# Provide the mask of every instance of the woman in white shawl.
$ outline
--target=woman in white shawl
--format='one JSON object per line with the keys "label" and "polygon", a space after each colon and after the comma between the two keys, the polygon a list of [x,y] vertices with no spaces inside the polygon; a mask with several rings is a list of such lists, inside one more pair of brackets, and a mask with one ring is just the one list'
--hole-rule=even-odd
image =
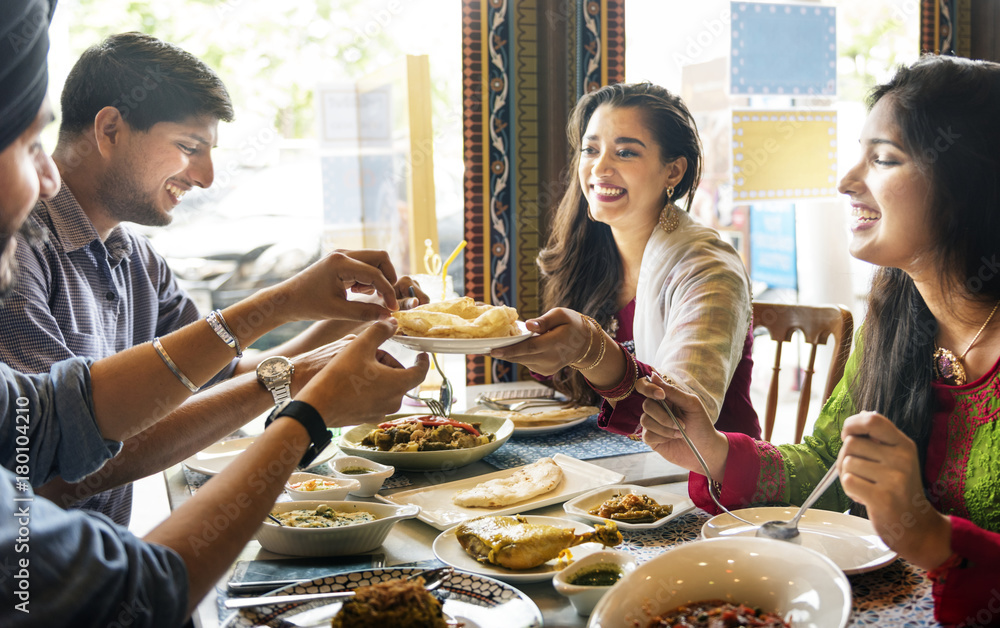
{"label": "woman in white shawl", "polygon": [[526,365],[580,404],[601,402],[600,427],[639,439],[643,396],[635,392],[635,380],[655,371],[696,392],[719,428],[760,437],[760,427],[749,399],[751,332],[751,292],[746,270],[736,251],[713,230],[700,225],[675,203],[683,201],[688,210],[700,178],[702,155],[695,122],[683,102],[664,88],[648,83],[609,85],[582,97],[572,112],[567,128],[571,149],[575,151],[567,189],[553,217],[548,241],[538,260],[544,278],[543,303],[550,311],[526,325],[540,335],[513,346],[494,350],[490,356]]}

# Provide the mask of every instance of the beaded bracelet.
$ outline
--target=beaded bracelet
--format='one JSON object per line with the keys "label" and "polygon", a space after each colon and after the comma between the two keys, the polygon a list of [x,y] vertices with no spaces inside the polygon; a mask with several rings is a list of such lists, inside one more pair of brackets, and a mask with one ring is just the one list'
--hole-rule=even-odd
{"label": "beaded bracelet", "polygon": [[152,344],[155,351],[178,380],[193,393],[198,391],[199,387],[193,384],[193,382],[181,372],[173,361],[166,352],[160,341],[159,337],[154,337]]}
{"label": "beaded bracelet", "polygon": [[222,315],[221,310],[214,310],[207,315],[206,320],[213,330],[226,345],[235,350],[237,357],[242,357],[243,353],[238,340],[229,327]]}
{"label": "beaded bracelet", "polygon": [[592,325],[595,331],[600,337],[601,344],[597,358],[588,366],[579,366],[575,363],[570,365],[572,367],[580,371],[587,371],[596,368],[602,361],[605,355],[606,349],[606,336],[603,329],[597,321],[590,317],[583,315]]}

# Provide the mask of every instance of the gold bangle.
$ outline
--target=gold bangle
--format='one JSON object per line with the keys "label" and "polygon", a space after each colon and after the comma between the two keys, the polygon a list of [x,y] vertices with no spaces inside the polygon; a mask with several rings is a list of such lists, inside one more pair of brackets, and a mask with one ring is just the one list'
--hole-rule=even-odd
{"label": "gold bangle", "polygon": [[610,403],[618,402],[631,396],[635,389],[635,385],[638,378],[638,369],[636,361],[626,356],[627,366],[632,365],[632,380],[628,390],[623,394],[619,396],[611,398],[605,397],[605,400]]}
{"label": "gold bangle", "polygon": [[580,371],[587,371],[596,368],[602,361],[605,355],[607,343],[606,342],[606,335],[601,327],[594,319],[590,319],[595,328],[595,330],[600,336],[601,343],[597,358],[589,366],[581,367],[573,366]]}
{"label": "gold bangle", "polygon": [[581,313],[580,315],[584,322],[590,332],[588,335],[588,342],[585,351],[576,359],[570,362],[569,367],[576,368],[576,364],[585,358],[589,353],[593,345],[594,334],[592,329],[590,329],[590,317],[587,316]]}

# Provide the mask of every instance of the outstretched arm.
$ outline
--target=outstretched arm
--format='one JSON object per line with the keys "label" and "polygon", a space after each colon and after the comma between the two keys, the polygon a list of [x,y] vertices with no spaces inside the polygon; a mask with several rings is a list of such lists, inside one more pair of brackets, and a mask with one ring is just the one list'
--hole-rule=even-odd
{"label": "outstretched arm", "polygon": [[[172,548],[181,556],[187,566],[190,589],[189,608],[193,609],[231,563],[269,511],[289,474],[300,460],[309,443],[307,432],[296,420],[285,417],[277,419],[253,445],[146,537],[148,541]],[[417,385],[426,374],[429,362],[423,353],[415,366],[405,369],[377,347],[395,332],[395,323],[381,322],[370,327],[335,358],[296,397],[316,408],[329,426],[353,424],[375,419],[397,409],[404,392]]]}

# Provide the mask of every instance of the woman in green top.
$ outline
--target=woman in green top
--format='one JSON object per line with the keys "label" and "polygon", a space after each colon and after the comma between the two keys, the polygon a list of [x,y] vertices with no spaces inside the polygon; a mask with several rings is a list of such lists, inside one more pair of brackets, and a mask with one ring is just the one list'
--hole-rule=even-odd
{"label": "woman in green top", "polygon": [[[861,504],[883,540],[905,560],[931,571],[936,618],[944,624],[997,622],[996,582],[1000,582],[1000,460],[996,446],[1000,431],[1000,316],[996,316],[1000,295],[1000,64],[929,56],[898,72],[888,83],[875,87],[869,99],[870,112],[860,138],[861,157],[840,183],[839,190],[850,198],[853,213],[851,254],[878,266],[869,295],[866,319],[843,378],[803,444],[778,446],[715,430],[696,397],[669,383],[637,385],[647,397],[666,398],[676,409],[717,480],[722,478],[722,503],[735,507],[772,500],[800,503],[831,464],[839,465],[840,481],[816,505],[837,510]],[[646,400],[642,420],[645,440],[663,456],[693,471],[689,490],[698,505],[714,511],[700,467],[657,403]]]}

